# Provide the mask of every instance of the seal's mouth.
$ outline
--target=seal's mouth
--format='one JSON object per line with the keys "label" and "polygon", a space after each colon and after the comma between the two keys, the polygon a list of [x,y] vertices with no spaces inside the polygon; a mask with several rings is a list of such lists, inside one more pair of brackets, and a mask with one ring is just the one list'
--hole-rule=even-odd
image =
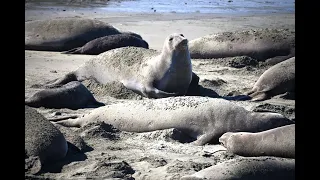
{"label": "seal's mouth", "polygon": [[188,40],[187,39],[183,39],[178,45],[177,47],[180,48],[184,49],[188,47]]}

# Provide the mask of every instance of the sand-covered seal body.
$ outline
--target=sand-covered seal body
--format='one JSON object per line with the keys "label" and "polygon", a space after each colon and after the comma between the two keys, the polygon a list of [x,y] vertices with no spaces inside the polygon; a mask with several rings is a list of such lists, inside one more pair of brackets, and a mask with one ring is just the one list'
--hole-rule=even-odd
{"label": "sand-covered seal body", "polygon": [[[264,61],[270,58],[283,56],[282,60],[286,59],[291,57],[295,55],[295,32],[287,29],[268,29],[254,29],[242,31],[225,32],[207,35],[190,41],[189,46],[191,58],[201,59],[222,58],[226,57],[243,56],[248,56],[256,59],[260,61]],[[280,62],[281,60],[276,60]]]}
{"label": "sand-covered seal body", "polygon": [[88,42],[99,37],[116,34],[121,34],[117,29],[110,25],[101,21],[97,20],[81,18],[65,18],[63,19],[37,20],[25,22],[25,49],[28,50],[58,51],[65,51],[82,46]]}
{"label": "sand-covered seal body", "polygon": [[217,164],[190,175],[183,176],[180,180],[227,180],[234,179],[257,180],[270,180],[268,179],[277,180],[295,180],[295,159],[279,158],[265,156],[267,157],[245,157],[228,160]]}
{"label": "sand-covered seal body", "polygon": [[63,108],[67,108],[76,110],[77,109],[103,106],[103,103],[97,101],[89,90],[81,83],[77,81],[72,81],[62,86],[55,88],[41,90],[37,92],[32,96],[25,100],[25,104],[31,107],[35,107],[58,108],[56,109]]}
{"label": "sand-covered seal body", "polygon": [[148,43],[144,40],[139,38],[138,37],[127,34],[117,34],[115,35],[111,35],[98,38],[91,41],[85,44],[84,46],[76,48],[63,52],[65,54],[80,54],[97,55],[106,51],[122,47],[132,46],[136,47],[140,47],[148,49],[149,47]]}
{"label": "sand-covered seal body", "polygon": [[289,92],[295,92],[295,57],[292,57],[271,67],[264,72],[259,78],[254,85],[251,91],[247,92],[246,95],[249,95],[252,99],[252,101],[260,101],[265,100],[272,97],[276,95],[283,94]]}
{"label": "sand-covered seal body", "polygon": [[66,156],[68,148],[67,142],[65,138],[61,132],[49,121],[42,115],[32,108],[25,105],[25,148],[26,156],[29,161],[35,161],[31,163],[37,166],[36,170],[31,171],[31,173],[36,173],[40,171],[42,165],[53,162],[58,161],[62,159]]}
{"label": "sand-covered seal body", "polygon": [[147,99],[136,101],[121,103],[107,105],[103,107],[96,108],[88,114],[76,119],[70,119],[56,122],[64,126],[81,127],[93,121],[103,121],[108,124],[110,124],[122,131],[139,132],[146,132],[165,129],[174,128],[184,132],[190,136],[196,139],[193,143],[197,145],[202,145],[208,143],[217,143],[220,136],[227,132],[236,132],[240,131],[253,132],[258,132],[293,123],[280,114],[276,113],[265,113],[251,112],[229,101],[222,99],[192,96],[173,97],[151,100],[153,99]]}
{"label": "sand-covered seal body", "polygon": [[291,124],[260,132],[255,133],[245,132],[228,132],[222,135],[219,139],[220,143],[224,145],[227,149],[230,152],[238,155],[251,157],[256,156],[272,156],[288,158],[295,158],[295,124]]}
{"label": "sand-covered seal body", "polygon": [[188,40],[181,34],[174,33],[168,36],[165,41],[162,51],[160,53],[154,50],[137,47],[124,47],[110,50],[100,54],[89,60],[75,71],[67,74],[63,77],[46,83],[45,86],[50,87],[60,86],[68,82],[77,80],[80,81],[91,78],[102,84],[114,82],[120,82],[127,88],[145,97],[152,98],[160,98],[186,94],[190,83],[192,79],[192,66],[188,46]]}

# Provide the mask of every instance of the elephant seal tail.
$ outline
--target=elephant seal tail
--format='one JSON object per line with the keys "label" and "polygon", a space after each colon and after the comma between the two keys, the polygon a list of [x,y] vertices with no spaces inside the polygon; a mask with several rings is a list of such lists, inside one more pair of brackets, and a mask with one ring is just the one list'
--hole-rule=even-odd
{"label": "elephant seal tail", "polygon": [[81,47],[77,47],[79,48],[74,48],[70,50],[61,52],[61,54],[81,54]]}

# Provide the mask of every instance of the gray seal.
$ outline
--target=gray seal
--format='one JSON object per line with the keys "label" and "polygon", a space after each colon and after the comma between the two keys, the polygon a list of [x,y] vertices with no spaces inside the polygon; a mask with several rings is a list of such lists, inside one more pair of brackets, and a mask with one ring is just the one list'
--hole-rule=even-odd
{"label": "gray seal", "polygon": [[247,92],[246,95],[250,96],[252,101],[260,101],[265,100],[277,95],[287,93],[294,93],[295,91],[295,57],[292,57],[267,69],[259,78],[254,85],[251,91]]}
{"label": "gray seal", "polygon": [[231,159],[217,164],[190,175],[183,176],[180,180],[229,180],[234,179],[257,180],[270,180],[268,179],[277,180],[295,180],[295,159],[290,159],[274,157],[240,157],[242,158]]}
{"label": "gray seal", "polygon": [[77,81],[72,81],[62,86],[55,88],[41,90],[37,92],[32,96],[25,100],[25,105],[36,108],[40,107],[51,108],[67,108],[75,110],[77,109],[103,106],[103,103],[97,101],[89,90],[81,83]]}
{"label": "gray seal", "polygon": [[149,47],[148,43],[144,40],[128,34],[117,34],[115,35],[111,35],[98,38],[91,41],[87,43],[81,47],[75,48],[61,53],[66,54],[82,54],[93,55],[97,55],[106,51],[117,48],[130,46],[146,48],[147,50]]}
{"label": "gray seal", "polygon": [[147,132],[172,128],[175,128],[187,134],[197,140],[192,143],[198,145],[203,145],[207,143],[218,143],[219,137],[227,132],[235,132],[239,131],[252,132],[258,132],[294,123],[278,113],[262,112],[251,112],[227,100],[215,98],[192,96],[180,96],[178,97],[172,97],[157,99],[146,99],[108,105],[94,109],[89,113],[80,118],[58,121],[55,123],[69,127],[81,127],[91,122],[95,122],[102,121],[115,127],[122,131],[137,132]]}
{"label": "gray seal", "polygon": [[25,105],[25,155],[26,169],[32,174],[38,173],[41,169],[42,165],[55,162],[61,160],[66,156],[68,149],[67,141],[61,132],[49,121],[42,115],[32,108]]}
{"label": "gray seal", "polygon": [[[219,58],[239,56],[248,56],[255,59],[259,61],[276,61],[274,64],[282,61],[291,57],[295,55],[295,32],[287,29],[254,29],[242,31],[226,32],[212,34],[197,38],[189,42],[189,46],[191,58],[204,59],[215,58]],[[277,58],[273,60],[272,58]]]}
{"label": "gray seal", "polygon": [[65,51],[82,46],[88,42],[99,37],[116,34],[121,34],[118,30],[112,26],[108,24],[98,20],[79,18],[65,18],[63,19],[39,20],[25,22],[25,50],[31,50],[54,51]]}
{"label": "gray seal", "polygon": [[56,79],[45,83],[44,87],[56,87],[71,81],[81,81],[92,78],[97,82],[101,84],[105,84],[113,82],[120,82],[127,88],[145,97],[152,98],[160,98],[181,95],[185,95],[187,92],[192,79],[192,66],[188,46],[188,40],[181,34],[174,33],[168,36],[165,40],[162,51],[160,53],[154,50],[137,47],[123,47],[107,51],[96,56],[89,60],[76,70],[67,74],[61,78]]}
{"label": "gray seal", "polygon": [[219,139],[220,143],[227,148],[227,151],[242,156],[272,156],[288,158],[295,158],[295,124],[291,124],[260,132],[255,133],[245,132],[228,132],[222,135]]}

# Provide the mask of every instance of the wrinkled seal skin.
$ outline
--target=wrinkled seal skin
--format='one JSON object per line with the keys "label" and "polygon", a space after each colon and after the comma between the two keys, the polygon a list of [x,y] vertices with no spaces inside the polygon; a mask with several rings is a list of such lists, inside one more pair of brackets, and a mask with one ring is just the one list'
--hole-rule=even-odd
{"label": "wrinkled seal skin", "polygon": [[[285,29],[256,29],[254,30],[239,31],[229,32],[225,32],[208,35],[192,40],[189,43],[190,54],[191,58],[200,59],[222,58],[226,57],[243,56],[248,56],[256,59],[260,61],[275,61],[273,64],[277,63],[294,56],[295,54],[295,32]],[[274,59],[268,59],[270,58],[276,58]]]}
{"label": "wrinkled seal skin", "polygon": [[295,158],[295,124],[291,124],[293,125],[288,125],[279,127],[265,131],[255,133],[245,132],[228,132],[222,135],[219,139],[220,143],[227,148],[227,151],[242,156],[252,157],[255,156],[273,156],[287,158]]}
{"label": "wrinkled seal skin", "polygon": [[218,143],[219,137],[227,132],[236,132],[240,131],[251,132],[258,132],[294,123],[278,113],[273,113],[251,112],[227,100],[215,98],[191,96],[181,96],[179,97],[172,97],[153,100],[149,99],[108,105],[101,107],[95,109],[88,114],[76,119],[69,119],[56,122],[58,124],[69,127],[81,127],[91,122],[103,121],[108,124],[110,124],[122,131],[137,132],[147,132],[164,129],[175,128],[186,133],[191,137],[198,139],[192,143],[198,145],[203,145],[207,143]]}
{"label": "wrinkled seal skin", "polygon": [[137,47],[123,47],[107,51],[96,56],[89,60],[75,71],[71,72],[60,78],[48,82],[43,85],[46,87],[53,87],[60,86],[71,81],[81,81],[92,78],[97,82],[103,84],[114,82],[120,82],[127,88],[145,97],[152,98],[161,98],[180,95],[185,95],[187,92],[193,76],[192,67],[188,46],[188,40],[181,34],[173,33],[166,38],[161,52],[160,53],[154,50]]}
{"label": "wrinkled seal skin", "polygon": [[65,51],[82,46],[88,42],[99,37],[116,34],[121,34],[118,30],[112,26],[108,24],[98,20],[87,19],[81,18],[66,18],[62,19],[38,20],[25,22],[25,50],[31,50],[54,51]]}
{"label": "wrinkled seal skin", "polygon": [[37,92],[29,98],[25,100],[25,105],[38,108],[38,107],[55,108],[67,108],[75,110],[80,108],[97,107],[105,105],[97,101],[89,90],[81,83],[77,81],[72,81],[60,87],[55,88],[51,89],[45,89]]}
{"label": "wrinkled seal skin", "polygon": [[262,74],[254,85],[251,91],[247,92],[246,95],[250,96],[252,99],[252,101],[260,101],[265,100],[277,95],[285,93],[294,93],[295,91],[295,57],[293,57],[286,60],[271,67]]}
{"label": "wrinkled seal skin", "polygon": [[257,180],[270,180],[268,179],[277,180],[295,180],[295,159],[290,159],[274,157],[265,157],[244,157],[228,160],[217,164],[190,175],[183,176],[180,180],[227,180],[234,179]]}
{"label": "wrinkled seal skin", "polygon": [[82,54],[93,55],[97,55],[106,51],[117,48],[130,46],[146,48],[146,49],[150,48],[147,42],[141,39],[131,35],[127,34],[118,34],[114,35],[111,35],[98,38],[91,41],[85,44],[84,46],[72,49],[62,53],[67,54]]}
{"label": "wrinkled seal skin", "polygon": [[43,116],[34,109],[25,105],[25,156],[26,168],[29,169],[31,174],[35,174],[41,170],[42,165],[49,163],[53,163],[62,159],[66,156],[68,148],[67,142],[65,138],[61,132],[49,121]]}

